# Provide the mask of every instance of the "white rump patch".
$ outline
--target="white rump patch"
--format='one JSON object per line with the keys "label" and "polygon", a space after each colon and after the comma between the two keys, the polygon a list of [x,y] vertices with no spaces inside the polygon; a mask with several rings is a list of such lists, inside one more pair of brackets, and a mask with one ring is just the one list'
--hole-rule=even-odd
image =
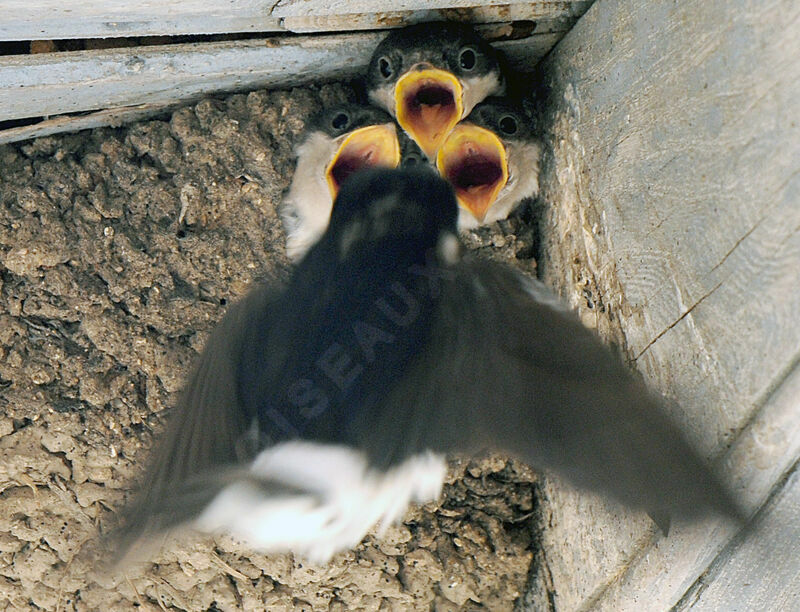
{"label": "white rump patch", "polygon": [[410,503],[431,501],[439,498],[446,471],[444,456],[428,452],[411,457],[403,463],[385,472],[370,469],[363,454],[348,447],[293,441],[277,445],[260,453],[250,468],[256,477],[302,489],[303,494],[267,497],[257,485],[243,481],[234,482],[221,491],[196,521],[194,526],[204,532],[228,532],[256,549],[272,552],[293,552],[317,563],[325,563],[337,552],[355,547],[376,524],[380,533],[402,517]]}

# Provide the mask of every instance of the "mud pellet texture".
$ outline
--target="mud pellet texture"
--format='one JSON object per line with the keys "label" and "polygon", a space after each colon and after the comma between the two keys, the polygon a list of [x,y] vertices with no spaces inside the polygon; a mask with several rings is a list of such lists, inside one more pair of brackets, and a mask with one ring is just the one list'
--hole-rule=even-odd
{"label": "mud pellet texture", "polygon": [[[403,522],[319,568],[288,555],[264,556],[228,539],[183,535],[167,538],[146,561],[119,574],[106,574],[92,562],[102,534],[115,524],[116,514],[140,476],[150,447],[210,329],[255,280],[282,282],[291,274],[276,206],[293,173],[292,150],[311,112],[354,97],[346,86],[335,84],[283,91],[261,91],[202,101],[163,118],[116,129],[101,129],[0,147],[0,608],[11,610],[331,610],[511,610],[524,589],[533,555],[536,477],[526,466],[498,457],[454,459],[442,501],[411,509]],[[512,260],[529,247],[530,238],[513,221],[472,235],[470,247]],[[535,263],[519,260],[530,271]]]}

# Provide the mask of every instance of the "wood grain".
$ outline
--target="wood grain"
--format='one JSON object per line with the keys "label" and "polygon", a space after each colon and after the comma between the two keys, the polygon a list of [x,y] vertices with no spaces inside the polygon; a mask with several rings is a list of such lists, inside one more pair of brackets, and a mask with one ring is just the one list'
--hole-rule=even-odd
{"label": "wood grain", "polygon": [[147,47],[3,57],[0,63],[0,107],[3,119],[55,115],[72,112],[145,104],[163,104],[204,94],[267,87],[286,87],[313,80],[352,77],[362,68],[383,34],[379,33],[359,33],[328,36],[306,36],[276,39],[168,45]]}
{"label": "wood grain", "polygon": [[721,610],[739,611],[754,610],[793,610],[797,608],[800,591],[800,575],[796,561],[800,556],[800,539],[793,528],[800,518],[800,469],[796,464],[784,486],[763,510],[755,524],[759,537],[751,537],[735,540],[725,552],[726,563],[712,569],[676,607],[677,612],[715,612]]}
{"label": "wood grain", "polygon": [[133,3],[120,0],[108,0],[103,2],[67,3],[54,0],[7,0],[3,5],[3,18],[0,24],[0,40],[19,40],[126,37],[257,32],[317,32],[388,28],[426,20],[465,19],[472,22],[487,23],[517,20],[537,20],[542,25],[567,20],[570,24],[588,9],[592,2],[585,0],[527,0],[418,0],[374,3],[363,0],[231,0],[224,2],[205,0],[143,0]]}
{"label": "wood grain", "polygon": [[[578,307],[583,320],[619,346],[654,385],[678,403],[674,414],[708,456],[726,461],[743,497],[753,510],[779,491],[781,480],[800,455],[792,436],[800,435],[800,391],[797,387],[800,334],[800,104],[800,6],[786,2],[713,2],[652,3],[641,0],[604,0],[594,5],[552,52],[545,64],[545,125],[550,146],[543,163],[545,258],[540,262],[546,279]],[[730,561],[732,529],[714,522],[675,528],[667,539],[656,533],[648,519],[573,492],[553,481],[549,486],[553,527],[545,536],[545,559],[556,609],[663,610],[675,604],[709,566],[722,568]],[[796,520],[789,531],[800,537]]]}
{"label": "wood grain", "polygon": [[[91,119],[62,117],[46,124],[0,131],[0,143],[53,133],[97,127],[105,116],[118,121],[140,119],[146,116],[145,108],[158,109],[215,93],[269,87],[290,87],[314,81],[351,78],[363,72],[375,47],[385,32],[359,32],[355,33],[209,43],[193,43],[132,48],[0,57],[0,120],[45,116],[49,117],[78,112],[97,111]],[[498,47],[508,53],[512,67],[530,70],[560,39],[564,32],[549,32],[496,43]],[[131,107],[138,107],[137,113],[125,112]]]}
{"label": "wood grain", "polygon": [[[176,108],[177,103],[166,103],[164,104],[145,104],[100,111],[74,116],[68,115],[46,120],[30,125],[0,130],[0,144],[7,143],[48,136],[59,133],[73,132],[107,126],[116,127],[129,123],[155,117],[163,113],[167,113]],[[192,100],[187,98],[183,104]]]}

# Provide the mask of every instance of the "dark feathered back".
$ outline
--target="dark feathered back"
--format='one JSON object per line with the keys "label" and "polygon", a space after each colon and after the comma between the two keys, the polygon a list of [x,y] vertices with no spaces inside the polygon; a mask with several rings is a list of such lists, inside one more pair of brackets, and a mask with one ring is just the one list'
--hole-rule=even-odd
{"label": "dark feathered back", "polygon": [[420,351],[429,334],[433,304],[426,292],[428,280],[419,272],[435,254],[441,235],[455,236],[456,203],[451,188],[426,170],[395,171],[376,169],[357,173],[345,183],[334,205],[328,232],[301,262],[274,315],[260,319],[244,343],[240,390],[246,410],[259,414],[264,430],[277,432],[281,439],[301,436],[322,441],[347,441],[347,429],[356,411],[371,412],[385,391],[388,377],[401,376],[411,357]]}

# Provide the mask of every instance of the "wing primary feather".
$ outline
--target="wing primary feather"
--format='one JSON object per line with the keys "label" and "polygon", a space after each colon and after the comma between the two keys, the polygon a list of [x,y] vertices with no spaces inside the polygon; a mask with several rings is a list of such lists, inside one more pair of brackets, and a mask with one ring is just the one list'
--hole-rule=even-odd
{"label": "wing primary feather", "polygon": [[111,548],[115,549],[118,560],[138,539],[173,527],[193,517],[234,477],[242,478],[243,470],[233,467],[253,458],[255,453],[243,450],[242,440],[247,437],[254,416],[248,414],[240,401],[238,387],[241,348],[255,317],[265,316],[277,293],[263,286],[255,290],[243,300],[232,306],[211,334],[177,404],[168,414],[166,430],[155,441],[144,477],[136,494],[123,513],[123,526],[112,535]]}
{"label": "wing primary feather", "polygon": [[512,453],[537,468],[560,474],[578,486],[606,493],[632,507],[648,510],[667,526],[669,515],[693,516],[713,512],[741,520],[745,514],[717,475],[668,416],[667,404],[647,388],[573,313],[563,308],[544,285],[497,263],[465,258],[443,285],[429,343],[378,409],[361,425],[371,433],[362,435],[366,451],[377,464],[392,464],[422,450],[471,452],[488,448]]}

